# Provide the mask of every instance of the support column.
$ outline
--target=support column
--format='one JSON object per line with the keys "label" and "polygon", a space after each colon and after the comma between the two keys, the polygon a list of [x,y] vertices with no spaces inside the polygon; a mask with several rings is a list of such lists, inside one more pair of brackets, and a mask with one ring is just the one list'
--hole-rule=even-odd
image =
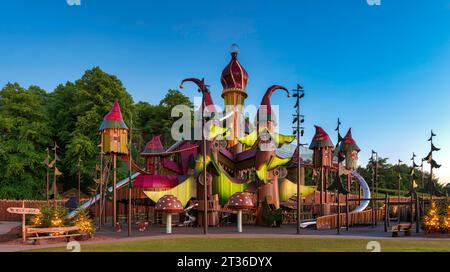
{"label": "support column", "polygon": [[242,210],[238,210],[237,218],[238,232],[241,233],[242,233]]}
{"label": "support column", "polygon": [[113,221],[113,227],[115,227],[117,223],[117,200],[116,187],[117,179],[116,181],[117,175],[116,177],[117,171],[116,169],[117,165],[117,154],[114,153],[113,156],[113,201],[112,210],[113,210],[112,214],[113,218],[112,223]]}

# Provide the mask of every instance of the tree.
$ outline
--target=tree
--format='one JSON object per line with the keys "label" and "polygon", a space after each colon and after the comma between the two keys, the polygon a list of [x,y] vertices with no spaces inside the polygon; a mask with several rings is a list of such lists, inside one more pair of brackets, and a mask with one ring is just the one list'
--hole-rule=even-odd
{"label": "tree", "polygon": [[434,232],[438,232],[440,229],[440,221],[438,208],[436,204],[436,202],[432,202],[432,204],[426,215],[423,220],[424,229],[429,233]]}
{"label": "tree", "polygon": [[156,135],[162,135],[162,143],[167,147],[174,143],[171,134],[171,127],[177,118],[171,117],[172,108],[178,105],[185,105],[193,109],[193,105],[189,98],[177,90],[169,90],[165,97],[160,101],[159,105],[152,105],[146,102],[140,102],[136,104],[137,125],[141,131],[142,138],[139,140],[145,143]]}
{"label": "tree", "polygon": [[48,100],[48,96],[45,91],[35,86],[31,86],[27,89],[25,89],[15,82],[14,84],[7,84],[0,92],[0,198],[17,199],[45,198],[45,168],[43,162],[45,158],[45,148],[51,144],[50,131],[51,131],[45,106]]}
{"label": "tree", "polygon": [[61,148],[61,169],[64,174],[64,185],[66,190],[73,187],[77,184],[78,159],[81,158],[81,175],[82,187],[84,190],[91,185],[95,174],[94,170],[98,159],[100,136],[99,138],[98,129],[104,116],[111,108],[116,99],[119,101],[125,122],[129,121],[133,110],[133,101],[130,95],[123,86],[120,80],[115,76],[106,73],[98,67],[94,68],[85,72],[81,79],[75,81],[75,83],[68,82],[64,85],[59,85],[50,96],[49,111],[51,118],[53,136]]}

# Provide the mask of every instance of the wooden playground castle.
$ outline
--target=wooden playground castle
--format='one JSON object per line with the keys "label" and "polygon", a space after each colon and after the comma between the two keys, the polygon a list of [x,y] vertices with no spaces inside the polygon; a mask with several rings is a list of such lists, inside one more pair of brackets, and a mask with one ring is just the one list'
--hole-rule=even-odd
{"label": "wooden playground castle", "polygon": [[[91,208],[96,217],[100,228],[109,216],[114,227],[126,222],[130,225],[136,222],[147,222],[202,226],[218,226],[237,216],[238,224],[247,223],[259,225],[272,225],[274,211],[281,209],[286,223],[301,222],[315,224],[317,229],[348,227],[359,223],[372,225],[384,220],[388,226],[389,204],[392,200],[386,197],[376,198],[366,182],[357,172],[359,148],[352,136],[350,128],[343,138],[340,133],[340,121],[336,129],[337,137],[335,145],[326,131],[315,125],[315,134],[308,148],[293,144],[298,135],[284,135],[277,132],[278,119],[270,103],[270,97],[279,89],[290,95],[290,91],[283,86],[273,85],[268,88],[261,101],[253,128],[242,112],[248,95],[246,88],[249,75],[237,59],[238,51],[233,49],[229,63],[221,74],[222,94],[226,111],[222,119],[216,118],[222,114],[217,111],[209,89],[204,80],[189,78],[182,81],[181,88],[186,83],[194,83],[203,97],[201,109],[211,114],[201,122],[211,121],[207,128],[208,138],[181,140],[168,147],[162,146],[160,135],[154,135],[139,155],[145,157],[145,164],[138,166],[130,155],[130,129],[123,120],[118,100],[115,102],[110,112],[106,114],[99,130],[101,149],[100,171],[97,195],[82,206]],[[127,179],[117,181],[117,164],[119,160],[126,162],[134,172]],[[407,200],[403,200],[417,219],[420,204],[417,196]],[[243,198],[246,205],[239,205]],[[220,126],[226,122],[227,127]],[[174,205],[181,208],[173,209]]]}

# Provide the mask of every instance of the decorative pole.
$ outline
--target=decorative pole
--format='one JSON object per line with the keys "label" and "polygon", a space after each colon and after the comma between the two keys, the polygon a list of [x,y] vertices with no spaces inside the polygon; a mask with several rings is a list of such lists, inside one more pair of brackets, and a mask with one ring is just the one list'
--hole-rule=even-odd
{"label": "decorative pole", "polygon": [[[342,166],[342,162],[346,159],[340,151],[340,145],[343,140],[343,139],[340,133],[340,127],[341,123],[339,117],[337,121],[337,126],[335,130],[336,132],[337,130],[337,136],[338,136],[336,145],[335,150],[337,154],[338,160],[338,165],[335,177],[332,184],[329,186],[334,188],[335,193],[335,197],[337,194],[337,205],[338,209],[337,214],[337,233],[340,234],[340,203],[339,188],[343,189],[342,182],[341,184],[340,171]],[[327,197],[327,191],[326,193],[325,191],[326,195]],[[327,202],[327,199],[324,201]]]}
{"label": "decorative pole", "polygon": [[205,117],[204,113],[206,105],[205,95],[210,92],[208,87],[209,86],[205,85],[204,79],[200,80],[195,78],[187,78],[182,81],[180,85],[180,89],[184,88],[183,87],[183,83],[189,81],[193,82],[199,87],[198,92],[202,93],[202,100],[201,117],[202,121],[201,126],[202,145],[203,167],[203,173],[202,171],[204,194],[203,196],[204,200],[204,207],[203,230],[205,235],[208,234],[208,195],[207,188],[208,190],[207,181],[206,156],[207,140],[204,134],[205,134],[204,130],[205,126]]}
{"label": "decorative pole", "polygon": [[304,121],[304,115],[300,115],[300,99],[304,97],[305,95],[303,88],[300,84],[297,84],[297,89],[293,90],[294,93],[293,97],[296,98],[296,102],[295,106],[296,110],[294,117],[293,123],[296,123],[296,127],[294,127],[294,132],[297,136],[297,151],[298,149],[297,156],[297,212],[297,234],[300,234],[301,214],[301,208],[302,200],[300,187],[301,185],[301,154],[300,156],[301,148],[301,137],[304,133],[304,129],[301,125]]}
{"label": "decorative pole", "polygon": [[104,204],[103,197],[103,181],[104,183],[103,176],[103,161],[104,157],[103,146],[103,133],[100,133],[101,136],[100,151],[100,192],[99,197],[100,195],[99,202],[99,228],[100,230],[102,225],[103,209]]}
{"label": "decorative pole", "polygon": [[378,193],[378,154],[376,151],[372,150],[372,195],[375,200],[372,201],[373,206],[372,204],[373,209],[372,214],[372,227],[378,226],[377,225],[377,214],[376,210],[378,207],[377,203]]}
{"label": "decorative pole", "polygon": [[132,196],[132,190],[134,186],[132,182],[132,134],[133,126],[132,115],[132,111],[130,114],[130,126],[129,141],[129,145],[128,149],[129,153],[129,178],[128,199],[128,235],[130,238],[131,234],[132,220],[131,216],[132,210],[132,206],[131,208],[132,202],[131,200]]}
{"label": "decorative pole", "polygon": [[78,202],[77,200],[78,207],[80,206],[81,202],[81,156],[79,156],[78,159],[78,163],[77,167],[78,173]]}
{"label": "decorative pole", "polygon": [[54,170],[53,187],[54,201],[54,205],[56,208],[57,204],[57,197],[58,195],[57,190],[56,177],[61,174],[60,173],[57,167],[57,161],[59,160],[57,156],[57,149],[59,146],[58,147],[55,141],[54,144],[54,148],[53,146],[54,154],[54,164],[53,162]]}
{"label": "decorative pole", "polygon": [[400,165],[403,161],[399,159],[398,162],[397,168],[398,178],[397,177],[398,181],[398,202],[400,202],[401,192],[401,178],[402,178],[401,176]]}
{"label": "decorative pole", "polygon": [[112,205],[113,213],[113,219],[112,221],[113,227],[116,227],[117,223],[117,192],[116,188],[117,180],[117,153],[113,152],[112,154],[113,158],[113,197],[112,195],[113,201]]}
{"label": "decorative pole", "polygon": [[431,129],[431,135],[429,139],[428,140],[430,143],[430,149],[431,149],[429,153],[424,159],[426,161],[430,164],[430,178],[428,186],[429,187],[430,197],[430,202],[431,204],[433,197],[434,192],[435,194],[435,185],[433,179],[433,170],[434,168],[438,168],[442,167],[433,159],[433,152],[438,150],[439,152],[440,148],[435,147],[433,143],[433,139],[436,135],[436,133],[435,135]]}
{"label": "decorative pole", "polygon": [[[398,200],[396,201],[400,202],[401,188],[401,178],[400,165],[402,162],[399,158],[397,167],[398,177]],[[397,205],[397,209],[398,223],[400,223],[400,210],[399,205]]]}
{"label": "decorative pole", "polygon": [[346,229],[349,230],[349,200],[348,200],[350,188],[352,171],[354,171],[357,169],[358,159],[358,154],[360,151],[360,149],[352,137],[351,128],[350,128],[341,143],[339,147],[339,153],[345,155],[345,164],[347,181],[347,185],[343,193],[345,195],[346,205]]}
{"label": "decorative pole", "polygon": [[[417,200],[418,196],[416,190],[415,190],[417,186],[415,179],[416,181],[416,176],[415,171],[418,166],[415,162],[416,155],[414,152],[411,159],[412,161],[412,166],[410,175],[411,179],[410,198],[410,211],[411,209],[410,216],[410,223],[413,224],[414,210],[414,196],[415,194]],[[419,219],[417,215],[416,217],[417,225],[419,225]],[[417,209],[416,211],[416,216],[417,214]],[[417,206],[416,209],[418,208]]]}
{"label": "decorative pole", "polygon": [[49,149],[47,146],[46,150],[47,154],[45,162],[46,164],[46,195],[47,205],[49,202],[49,190],[50,169],[50,156]]}

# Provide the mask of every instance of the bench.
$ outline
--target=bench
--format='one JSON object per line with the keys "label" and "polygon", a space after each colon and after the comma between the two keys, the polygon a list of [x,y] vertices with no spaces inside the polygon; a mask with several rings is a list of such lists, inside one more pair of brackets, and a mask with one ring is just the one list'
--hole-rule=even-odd
{"label": "bench", "polygon": [[392,237],[398,237],[398,233],[403,231],[404,233],[405,231],[405,236],[410,236],[411,234],[411,228],[412,230],[415,226],[415,224],[408,223],[406,224],[398,224],[394,225],[391,227]]}
{"label": "bench", "polygon": [[[81,236],[81,233],[79,233],[80,228],[76,226],[72,226],[70,227],[58,227],[42,228],[30,227],[26,227],[25,232],[26,237],[27,236],[31,235],[35,235],[31,237],[27,237],[27,239],[33,241],[33,244],[38,244],[40,240],[47,239],[62,238],[66,238],[67,242],[69,242],[72,237],[76,237]],[[41,236],[41,234],[49,234],[46,236]],[[76,232],[74,233],[68,234],[70,233],[68,232]]]}

